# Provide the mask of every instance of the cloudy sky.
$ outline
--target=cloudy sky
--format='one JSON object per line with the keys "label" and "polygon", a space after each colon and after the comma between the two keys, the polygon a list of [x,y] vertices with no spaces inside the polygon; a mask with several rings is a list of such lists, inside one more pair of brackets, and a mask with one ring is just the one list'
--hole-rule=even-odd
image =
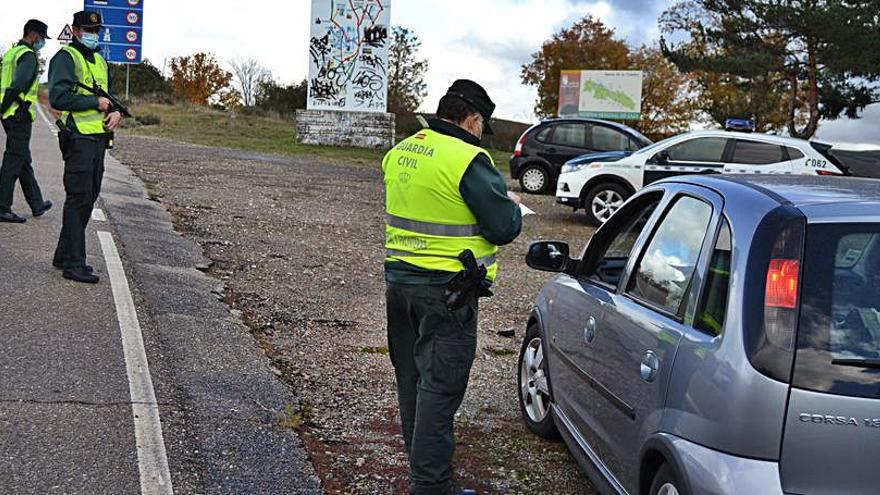
{"label": "cloudy sky", "polygon": [[[423,107],[427,111],[433,110],[451,81],[459,77],[471,78],[483,84],[498,105],[497,116],[527,122],[534,121],[535,90],[522,85],[519,78],[520,68],[550,35],[589,13],[611,26],[632,45],[655,42],[659,37],[656,18],[673,0],[392,0],[392,24],[412,28],[423,41],[422,56],[430,61],[428,80],[429,95]],[[253,57],[261,61],[281,82],[299,82],[308,72],[308,52],[311,0],[261,0],[235,1],[145,0],[144,56],[161,68],[170,57],[202,51],[214,52],[222,62],[237,57]],[[7,45],[15,40],[28,17],[40,18],[50,25],[50,35],[56,36],[83,2],[73,0],[30,0],[6,9],[0,19],[0,37]],[[817,136],[824,140],[856,146],[880,146],[880,106],[874,106],[860,121],[841,121],[825,124]],[[46,53],[53,53],[59,46],[50,42]]]}

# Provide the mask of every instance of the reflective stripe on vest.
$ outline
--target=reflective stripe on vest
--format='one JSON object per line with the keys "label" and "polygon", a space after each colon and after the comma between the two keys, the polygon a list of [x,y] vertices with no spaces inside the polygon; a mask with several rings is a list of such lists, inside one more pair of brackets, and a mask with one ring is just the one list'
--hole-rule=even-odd
{"label": "reflective stripe on vest", "polygon": [[480,235],[480,230],[478,225],[453,225],[416,221],[394,216],[388,214],[386,222],[389,226],[408,231],[427,235],[449,237],[471,237]]}
{"label": "reflective stripe on vest", "polygon": [[[66,46],[62,49],[70,54],[74,62],[77,80],[88,87],[98,86],[105,91],[109,91],[109,82],[108,67],[106,62],[101,55],[96,52],[94,53],[95,63],[88,62],[79,50],[70,46]],[[68,112],[62,113],[62,121],[67,122],[79,133],[85,135],[93,135],[106,133],[104,126],[105,115],[96,109]],[[77,87],[77,93],[86,96],[95,96],[92,93],[82,88]]]}
{"label": "reflective stripe on vest", "polygon": [[456,273],[464,269],[458,256],[465,250],[471,250],[482,265],[486,266],[489,280],[494,280],[497,273],[496,246],[487,241],[481,234],[476,218],[462,197],[459,189],[462,178],[474,158],[481,154],[489,155],[479,147],[470,145],[461,140],[426,129],[401,142],[386,155],[383,161],[383,168],[386,191],[386,259],[403,261],[419,268]]}
{"label": "reflective stripe on vest", "polygon": [[[36,53],[32,48],[24,44],[17,44],[11,48],[3,55],[2,62],[2,73],[0,73],[0,98],[5,98],[6,93],[10,88],[15,77],[20,58],[25,54],[29,52]],[[38,98],[39,84],[39,78],[35,76],[27,92],[19,95],[22,101],[30,103],[29,110],[32,121],[36,119],[36,103]],[[16,99],[2,116],[2,120],[12,117],[20,107],[20,103]]]}
{"label": "reflective stripe on vest", "polygon": [[[386,249],[386,257],[390,258],[413,257],[433,257],[437,255],[422,255],[414,254],[409,252]],[[488,267],[497,263],[497,255],[490,255],[488,256],[476,259],[477,265],[480,265]],[[457,260],[459,258],[453,258]]]}

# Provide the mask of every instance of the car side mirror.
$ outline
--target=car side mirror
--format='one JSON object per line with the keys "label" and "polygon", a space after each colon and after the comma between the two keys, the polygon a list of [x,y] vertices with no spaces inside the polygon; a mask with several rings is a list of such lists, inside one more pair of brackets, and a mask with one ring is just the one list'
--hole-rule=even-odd
{"label": "car side mirror", "polygon": [[668,150],[662,150],[656,154],[654,158],[658,164],[666,164],[670,161],[670,156]]}
{"label": "car side mirror", "polygon": [[558,273],[563,272],[576,262],[570,258],[570,249],[568,244],[558,241],[543,241],[532,243],[529,247],[528,253],[526,257],[526,262],[529,267],[537,270]]}

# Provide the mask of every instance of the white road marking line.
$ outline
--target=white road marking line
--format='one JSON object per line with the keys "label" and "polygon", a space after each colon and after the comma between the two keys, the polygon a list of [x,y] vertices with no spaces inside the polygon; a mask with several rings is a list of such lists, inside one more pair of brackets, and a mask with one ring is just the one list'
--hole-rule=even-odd
{"label": "white road marking line", "polygon": [[102,209],[95,208],[92,212],[91,219],[92,221],[101,222],[106,222],[107,218],[105,214]]}
{"label": "white road marking line", "polygon": [[37,111],[38,113],[53,133],[57,135],[57,129],[55,125],[51,121],[46,114],[44,108],[43,110],[43,105],[38,103],[37,106]]}
{"label": "white road marking line", "polygon": [[144,346],[142,334],[133,300],[123,266],[112,233],[99,230],[98,235],[106,263],[112,289],[122,340],[131,397],[142,495],[173,495],[173,491],[162,431],[158,405],[156,400]]}

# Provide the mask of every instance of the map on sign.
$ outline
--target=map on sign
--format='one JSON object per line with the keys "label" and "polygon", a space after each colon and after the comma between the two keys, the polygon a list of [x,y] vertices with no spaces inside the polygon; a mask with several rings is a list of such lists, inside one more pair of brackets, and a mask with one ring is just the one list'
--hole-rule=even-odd
{"label": "map on sign", "polygon": [[390,0],[312,0],[311,34],[309,63],[308,108],[315,110],[336,110],[378,112],[385,112],[387,108],[387,65],[389,46]]}
{"label": "map on sign", "polygon": [[104,21],[104,26],[99,33],[100,46],[99,51],[108,62],[132,64],[136,64],[142,62],[142,47],[144,0],[84,0],[84,9],[100,11]]}
{"label": "map on sign", "polygon": [[559,116],[575,116],[624,120],[640,119],[643,75],[641,71],[563,71],[561,75]]}

